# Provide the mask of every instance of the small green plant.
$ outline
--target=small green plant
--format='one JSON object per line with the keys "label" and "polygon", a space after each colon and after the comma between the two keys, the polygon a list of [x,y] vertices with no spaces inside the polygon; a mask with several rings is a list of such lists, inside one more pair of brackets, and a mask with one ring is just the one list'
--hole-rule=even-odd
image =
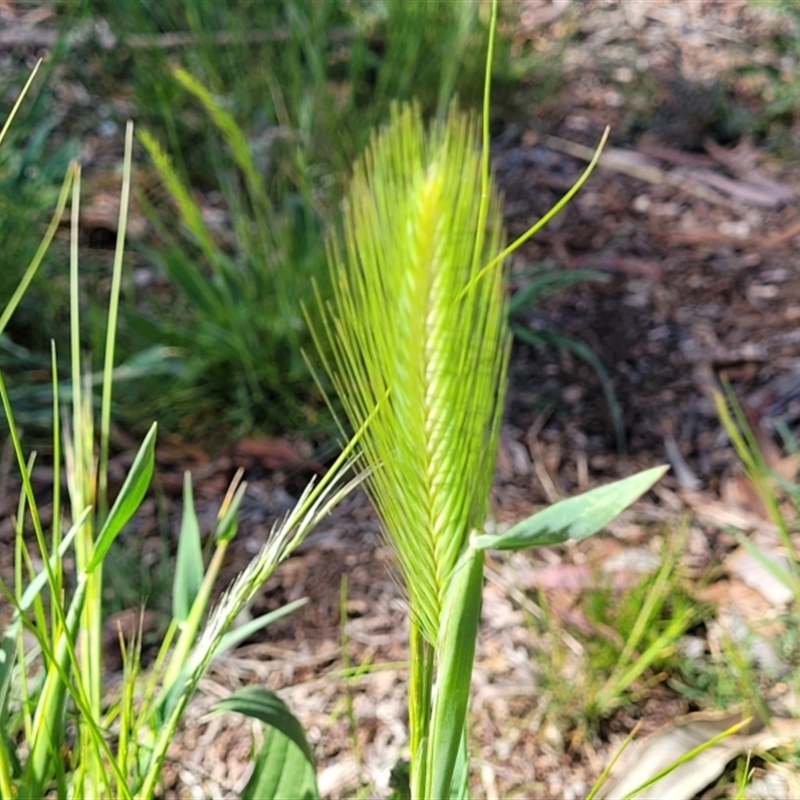
{"label": "small green plant", "polygon": [[[475,149],[478,129],[474,119],[455,110],[426,131],[418,107],[395,108],[389,126],[375,134],[363,158],[357,163],[344,211],[343,234],[329,245],[334,299],[322,310],[323,322],[316,341],[352,428],[365,431],[360,450],[370,471],[366,483],[393,546],[408,599],[411,628],[409,648],[410,797],[468,797],[469,762],[466,726],[470,681],[479,616],[485,549],[513,549],[585,538],[601,528],[664,474],[660,467],[555,505],[497,536],[482,533],[503,402],[509,343],[503,259],[561,209],[587,177],[597,159],[563,201],[518,240],[504,248],[499,198],[489,175],[488,130],[490,69],[487,65],[484,96],[482,151]],[[487,64],[491,60],[497,3],[493,1]]]}
{"label": "small green plant", "polygon": [[[246,485],[234,483],[223,503],[213,533],[213,554],[206,565],[188,475],[184,491],[184,509],[173,588],[172,618],[152,668],[146,676],[140,668],[141,635],[120,643],[124,668],[120,690],[107,694],[103,668],[102,602],[104,593],[104,561],[144,497],[154,468],[156,425],[150,427],[115,499],[109,498],[107,475],[115,344],[131,166],[132,126],[128,126],[118,241],[111,287],[97,436],[90,380],[82,372],[77,235],[79,209],[80,167],[70,164],[52,226],[0,316],[0,331],[7,325],[43,257],[71,193],[70,323],[70,396],[68,405],[61,409],[55,345],[52,349],[53,446],[52,525],[46,531],[30,478],[36,454],[25,455],[4,378],[0,371],[0,396],[23,485],[15,526],[15,559],[13,579],[0,579],[0,589],[14,610],[0,642],[0,797],[79,797],[152,798],[156,793],[166,752],[197,683],[215,656],[300,605],[301,600],[235,628],[235,620],[275,568],[357,480],[342,481],[349,466],[350,446],[317,486],[309,486],[292,512],[276,527],[266,545],[235,581],[213,612],[207,615],[213,587],[228,545],[237,530],[237,514]],[[310,769],[311,755],[302,730],[279,699],[265,690],[249,687],[219,705],[267,721],[274,729],[259,757],[259,769],[244,797],[255,797],[272,763],[291,766],[295,777]],[[62,468],[69,493],[69,513],[61,495]],[[294,796],[316,797],[315,791]],[[11,119],[0,134],[1,143]]]}
{"label": "small green plant", "polygon": [[151,217],[159,226],[163,247],[146,251],[188,303],[177,302],[171,314],[145,315],[131,312],[127,318],[151,346],[167,343],[179,353],[179,382],[162,400],[170,406],[160,410],[181,415],[180,428],[208,434],[208,420],[215,419],[214,426],[219,428],[220,416],[215,409],[226,408],[220,420],[237,432],[280,425],[291,428],[302,427],[307,409],[302,400],[309,380],[299,352],[305,337],[298,299],[324,262],[315,225],[300,207],[297,215],[275,206],[266,191],[264,180],[254,161],[243,131],[205,88],[183,70],[175,70],[176,80],[198,100],[224,139],[237,172],[220,172],[233,226],[236,254],[227,253],[204,221],[201,210],[169,157],[152,134],[146,131],[139,135],[174,202],[183,224],[184,236],[177,236],[151,212]]}
{"label": "small green plant", "polygon": [[[729,384],[725,381],[723,393],[716,393],[715,398],[718,415],[744,470],[745,477],[753,488],[775,528],[783,559],[777,559],[775,553],[767,553],[749,537],[732,531],[738,542],[770,575],[789,589],[794,597],[793,605],[782,617],[784,633],[774,637],[767,643],[775,655],[777,674],[765,674],[763,669],[759,671],[749,648],[740,641],[722,643],[726,651],[724,662],[724,685],[733,684],[763,719],[769,719],[770,713],[764,700],[764,683],[780,679],[794,685],[798,684],[800,662],[796,634],[800,609],[800,562],[793,541],[800,509],[800,488],[766,460],[759,439]],[[785,442],[796,458],[796,445],[785,434]]]}
{"label": "small green plant", "polygon": [[800,509],[800,487],[780,474],[767,464],[756,436],[730,386],[725,384],[725,394],[716,393],[715,398],[717,413],[743,467],[745,474],[777,529],[780,544],[786,554],[788,567],[784,568],[767,557],[746,537],[737,537],[742,545],[771,573],[792,591],[795,599],[795,607],[800,610],[800,562],[791,539],[792,530],[782,507],[782,494],[793,508],[795,520]]}
{"label": "small green plant", "polygon": [[[797,78],[797,64],[800,57],[800,8],[791,0],[769,0],[762,5],[769,6],[782,17],[783,24],[778,34],[772,37],[773,58],[765,60],[752,59],[734,69],[734,75],[748,77],[758,89],[758,102],[757,110],[743,118],[741,103],[728,110],[740,129],[754,138],[768,137],[772,144],[794,149],[790,132],[792,124],[800,111],[800,82]],[[763,46],[763,39],[758,43]]]}
{"label": "small green plant", "polygon": [[[688,630],[702,622],[708,610],[694,600],[678,567],[678,561],[686,536],[672,536],[663,544],[659,567],[654,573],[645,575],[632,585],[621,589],[603,581],[603,575],[598,575],[598,585],[582,593],[577,607],[585,618],[579,629],[567,631],[573,642],[572,649],[566,647],[564,625],[550,611],[546,592],[539,592],[538,605],[546,612],[541,624],[549,657],[541,665],[543,690],[551,697],[547,712],[551,721],[561,729],[573,729],[575,740],[596,731],[598,723],[619,707],[635,702],[655,686],[670,681],[683,663],[680,642]],[[565,673],[573,676],[565,682]]]}

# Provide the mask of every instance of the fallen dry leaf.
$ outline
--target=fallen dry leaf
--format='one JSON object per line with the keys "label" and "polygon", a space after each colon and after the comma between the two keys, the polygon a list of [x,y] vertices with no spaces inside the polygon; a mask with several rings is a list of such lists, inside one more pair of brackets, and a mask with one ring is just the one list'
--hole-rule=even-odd
{"label": "fallen dry leaf", "polygon": [[[608,800],[630,796],[639,786],[694,749],[743,721],[741,711],[722,712],[697,712],[631,746],[612,772],[612,781],[602,788],[598,797]],[[739,755],[753,751],[764,753],[783,745],[790,746],[800,735],[800,719],[774,719],[768,728],[759,720],[752,720],[742,729],[745,733],[734,733],[685,762],[641,792],[631,795],[639,800],[690,800],[720,776],[728,764]]]}

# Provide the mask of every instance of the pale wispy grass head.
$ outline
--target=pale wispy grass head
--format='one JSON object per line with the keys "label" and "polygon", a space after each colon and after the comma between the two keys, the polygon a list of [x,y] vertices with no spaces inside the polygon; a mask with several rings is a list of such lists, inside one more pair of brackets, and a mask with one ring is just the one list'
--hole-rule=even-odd
{"label": "pale wispy grass head", "polygon": [[415,618],[429,642],[436,642],[444,598],[457,559],[472,528],[482,525],[491,478],[504,391],[509,339],[506,323],[504,278],[500,266],[479,274],[481,266],[503,249],[500,198],[492,185],[483,182],[477,120],[454,109],[444,122],[435,122],[427,131],[416,106],[394,108],[390,123],[373,137],[365,155],[357,164],[344,209],[343,233],[332,240],[329,251],[335,293],[325,316],[325,332],[331,356],[326,365],[352,426],[358,429],[373,412],[361,445],[368,465],[378,465],[367,484],[394,547]]}

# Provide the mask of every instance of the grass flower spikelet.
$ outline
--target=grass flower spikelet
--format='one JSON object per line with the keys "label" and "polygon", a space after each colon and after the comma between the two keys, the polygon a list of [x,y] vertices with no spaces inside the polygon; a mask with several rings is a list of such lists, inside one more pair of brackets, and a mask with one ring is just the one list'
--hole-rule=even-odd
{"label": "grass flower spikelet", "polygon": [[395,109],[389,125],[376,134],[355,172],[344,212],[344,233],[329,245],[335,291],[325,326],[332,356],[328,366],[352,427],[357,428],[378,407],[362,443],[366,463],[378,466],[367,483],[396,553],[415,620],[430,643],[436,642],[444,600],[456,562],[472,529],[482,524],[492,471],[508,353],[504,281],[501,268],[489,271],[478,281],[473,280],[483,264],[502,248],[502,223],[498,193],[491,188],[485,228],[478,236],[476,221],[481,219],[481,165],[476,121],[455,110],[427,131],[415,106]]}

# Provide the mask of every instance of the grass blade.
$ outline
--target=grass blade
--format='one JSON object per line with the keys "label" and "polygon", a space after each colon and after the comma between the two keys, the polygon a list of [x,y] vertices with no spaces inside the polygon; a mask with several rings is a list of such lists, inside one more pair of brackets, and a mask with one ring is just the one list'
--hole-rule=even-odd
{"label": "grass blade", "polygon": [[150,483],[154,467],[154,453],[157,430],[157,424],[153,423],[141,445],[117,498],[97,538],[92,558],[86,568],[89,574],[100,565],[113,541],[138,508]]}
{"label": "grass blade", "polygon": [[669,467],[660,465],[611,484],[594,489],[576,497],[561,501],[519,523],[501,535],[479,535],[473,539],[473,546],[482,549],[519,549],[525,547],[559,543],[571,539],[584,539],[600,530],[651,487],[665,474]]}
{"label": "grass blade", "polygon": [[455,570],[443,615],[440,637],[437,648],[439,656],[428,747],[427,791],[418,797],[449,798],[453,787],[453,779],[461,748],[466,734],[465,727],[478,626],[480,615],[484,560],[483,551],[468,548]]}
{"label": "grass blade", "polygon": [[176,558],[173,594],[173,618],[179,622],[184,622],[188,617],[203,580],[204,570],[202,547],[199,525],[194,506],[191,477],[191,473],[187,470],[184,474],[183,507],[181,527]]}

